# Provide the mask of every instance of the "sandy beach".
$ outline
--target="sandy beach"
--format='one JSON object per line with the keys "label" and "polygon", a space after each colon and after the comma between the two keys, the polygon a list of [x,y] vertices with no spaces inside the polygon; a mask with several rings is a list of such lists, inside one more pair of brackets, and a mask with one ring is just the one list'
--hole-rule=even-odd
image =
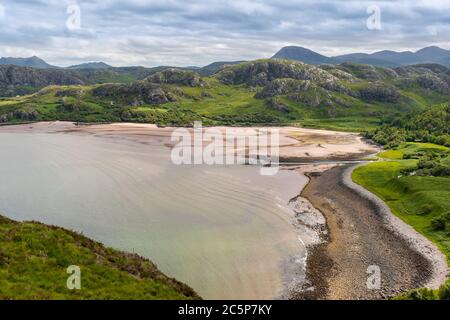
{"label": "sandy beach", "polygon": [[[320,160],[341,160],[358,159],[378,151],[378,147],[366,142],[359,134],[315,129],[309,129],[294,127],[272,127],[279,130],[279,153],[281,162],[310,162]],[[70,133],[75,134],[87,134],[96,136],[109,137],[116,139],[124,139],[150,145],[164,145],[170,148],[174,145],[171,141],[171,134],[177,128],[169,127],[158,127],[152,124],[120,123],[92,125],[75,125],[73,122],[46,122],[0,127],[0,132]],[[216,129],[223,133],[228,129],[240,129],[244,131],[242,135],[249,136],[244,130],[254,130],[261,129],[261,127],[214,127],[205,129]],[[193,128],[187,128],[192,134]]]}

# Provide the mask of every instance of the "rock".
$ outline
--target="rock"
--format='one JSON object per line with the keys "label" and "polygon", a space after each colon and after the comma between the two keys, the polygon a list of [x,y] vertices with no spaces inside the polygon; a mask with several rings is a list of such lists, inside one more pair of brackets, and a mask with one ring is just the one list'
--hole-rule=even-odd
{"label": "rock", "polygon": [[386,85],[380,82],[376,82],[373,84],[371,84],[359,90],[359,97],[365,100],[372,101],[376,101],[392,103],[398,102],[400,98],[400,92],[395,87]]}
{"label": "rock", "polygon": [[302,80],[288,79],[285,78],[281,79],[276,79],[266,84],[262,90],[255,95],[256,98],[264,98],[277,96],[295,92],[301,92],[307,90],[311,86],[311,82],[308,80]]}
{"label": "rock", "polygon": [[147,104],[161,104],[176,101],[176,96],[170,92],[164,89],[158,84],[147,82],[149,81],[137,81],[127,85],[111,84],[99,86],[93,90],[93,95],[97,97],[106,98],[120,101],[133,106],[137,106]]}
{"label": "rock", "polygon": [[267,101],[267,108],[275,110],[280,111],[284,113],[288,113],[292,110],[287,105],[274,99],[271,99]]}
{"label": "rock", "polygon": [[215,75],[218,79],[227,84],[246,84],[249,86],[264,86],[276,79],[288,78],[298,80],[310,80],[323,83],[330,82],[337,82],[339,79],[323,69],[300,62],[293,61],[272,59],[273,60],[260,60],[249,62],[227,67]]}
{"label": "rock", "polygon": [[158,72],[146,78],[148,82],[160,84],[174,84],[188,86],[193,87],[204,86],[205,84],[200,75],[195,72],[191,71],[172,68],[171,68]]}
{"label": "rock", "polygon": [[450,87],[448,83],[437,76],[433,74],[427,74],[419,76],[416,79],[416,83],[420,86],[424,88],[432,90],[437,91],[444,94],[450,94]]}
{"label": "rock", "polygon": [[52,85],[80,85],[85,83],[80,78],[69,72],[56,69],[37,69],[7,65],[0,65],[0,86],[23,86],[42,87]]}
{"label": "rock", "polygon": [[84,92],[83,90],[79,89],[69,89],[65,90],[60,90],[56,91],[55,96],[58,97],[74,97],[81,96]]}

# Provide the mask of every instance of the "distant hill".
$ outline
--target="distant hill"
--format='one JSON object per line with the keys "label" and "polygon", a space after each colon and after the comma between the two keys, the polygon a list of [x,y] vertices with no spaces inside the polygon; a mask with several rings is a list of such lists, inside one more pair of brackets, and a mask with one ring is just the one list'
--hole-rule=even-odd
{"label": "distant hill", "polygon": [[293,60],[300,61],[309,64],[334,64],[338,62],[333,59],[325,56],[303,47],[295,46],[289,46],[283,48],[275,54],[272,58]]}
{"label": "distant hill", "polygon": [[80,85],[85,83],[77,74],[61,69],[42,69],[38,68],[22,67],[14,65],[2,65],[0,68],[0,96],[7,96],[27,94],[35,91],[42,87],[53,85]]}
{"label": "distant hill", "polygon": [[383,67],[395,67],[418,64],[429,63],[439,64],[450,67],[450,50],[443,49],[436,46],[426,47],[415,52],[409,51],[399,52],[388,50],[379,51],[371,54],[363,53],[354,53],[332,57],[328,57],[302,47],[291,46],[283,48],[272,57],[276,58],[300,61],[310,64],[337,64],[347,62],[366,64]]}
{"label": "distant hill", "polygon": [[353,53],[355,54],[351,54],[343,55],[335,57],[335,61],[336,60],[340,63],[345,62],[349,62],[363,64],[368,64],[381,67],[397,67],[401,65],[402,64],[387,61],[374,57],[369,54],[365,53]]}
{"label": "distant hill", "polygon": [[366,64],[370,64],[379,66],[392,67],[410,65],[425,63],[432,63],[441,64],[450,67],[450,50],[446,50],[435,46],[424,48],[415,52],[408,51],[400,52],[385,50],[369,54],[364,54],[362,53],[338,56],[333,58],[339,62],[352,62]]}
{"label": "distant hill", "polygon": [[107,64],[103,62],[91,62],[87,63],[83,63],[78,65],[69,66],[68,69],[105,69],[112,68],[112,66]]}
{"label": "distant hill", "polygon": [[168,69],[172,67],[163,66],[151,68],[139,67],[128,67],[90,68],[86,67],[74,68],[41,68],[23,67],[15,65],[0,65],[0,97],[9,96],[22,95],[35,92],[46,86],[53,85],[87,85],[109,83],[130,83],[137,80],[142,80],[153,74]]}
{"label": "distant hill", "polygon": [[208,65],[201,68],[191,69],[192,70],[197,72],[201,74],[201,75],[208,76],[212,75],[226,66],[239,64],[240,63],[245,62],[243,61],[222,61],[218,62],[214,62]]}
{"label": "distant hill", "polygon": [[42,68],[42,69],[49,68],[57,68],[47,63],[43,60],[35,56],[32,57],[26,58],[17,58],[11,57],[3,58],[5,57],[0,58],[0,65],[14,65],[23,67]]}

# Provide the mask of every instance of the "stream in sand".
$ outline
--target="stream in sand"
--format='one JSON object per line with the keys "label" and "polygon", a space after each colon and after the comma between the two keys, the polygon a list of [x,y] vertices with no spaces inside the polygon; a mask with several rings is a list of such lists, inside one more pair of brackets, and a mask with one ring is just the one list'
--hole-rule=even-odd
{"label": "stream in sand", "polygon": [[287,285],[302,279],[305,248],[293,223],[293,212],[287,205],[290,199],[299,194],[307,179],[300,174],[283,170],[274,176],[260,176],[258,168],[246,166],[176,166],[171,163],[169,147],[162,145],[151,145],[111,138],[61,133],[23,132],[0,132],[0,212],[11,218],[19,220],[34,220],[74,230],[112,247],[136,253],[149,258],[165,273],[192,286],[203,298],[267,299],[280,297]]}

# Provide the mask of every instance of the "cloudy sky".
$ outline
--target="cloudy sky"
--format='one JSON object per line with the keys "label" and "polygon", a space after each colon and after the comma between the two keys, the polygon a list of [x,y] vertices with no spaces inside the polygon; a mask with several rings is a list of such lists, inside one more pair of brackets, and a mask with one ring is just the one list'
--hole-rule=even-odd
{"label": "cloudy sky", "polygon": [[[181,66],[204,65],[214,61],[246,60],[273,56],[284,45],[300,45],[327,55],[335,55],[353,52],[371,52],[384,49],[399,50],[414,50],[431,45],[437,45],[450,50],[450,0],[391,0],[387,1],[341,0],[320,1],[292,0],[263,0],[259,1],[241,0],[41,0],[0,0],[0,56],[23,57],[37,55],[52,64],[63,66],[90,61],[103,61],[117,66],[128,65],[140,65],[149,66],[166,65]],[[368,7],[376,5],[380,10],[381,30],[367,28],[367,20],[373,13]]]}

